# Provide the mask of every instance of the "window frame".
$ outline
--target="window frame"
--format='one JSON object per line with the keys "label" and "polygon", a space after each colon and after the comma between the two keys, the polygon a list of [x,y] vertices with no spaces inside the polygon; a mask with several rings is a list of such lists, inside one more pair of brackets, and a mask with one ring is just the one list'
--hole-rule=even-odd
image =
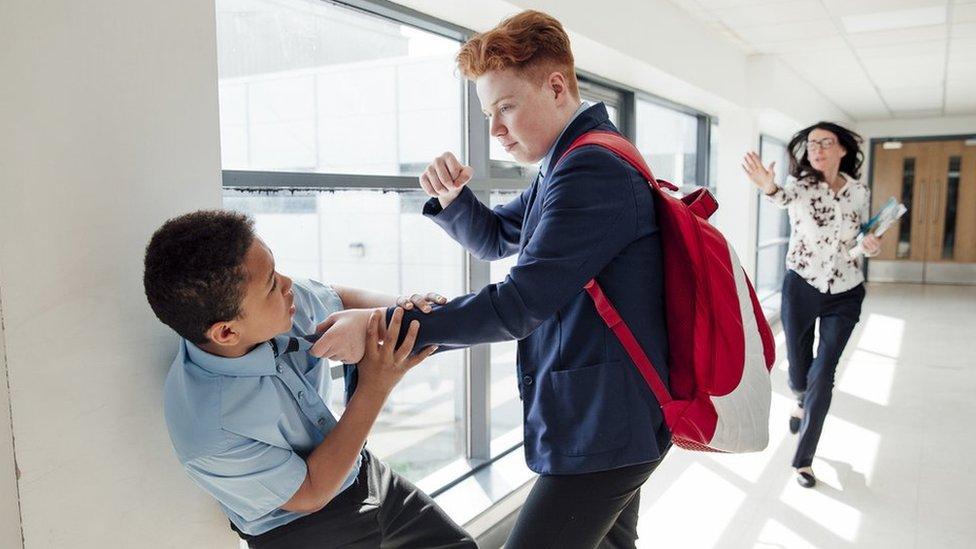
{"label": "window frame", "polygon": [[[709,160],[709,156],[711,140],[711,130],[713,123],[716,127],[719,123],[718,117],[707,114],[690,107],[644,91],[635,89],[631,91],[633,98],[628,115],[628,132],[622,131],[632,142],[636,142],[637,134],[637,101],[640,100],[667,109],[694,117],[696,121],[696,158],[695,167],[696,171],[695,186],[709,189],[714,195],[717,191],[717,185],[709,185],[711,166]],[[683,186],[678,182],[672,182],[676,185]]]}
{"label": "window frame", "polygon": [[[756,212],[755,237],[755,270],[753,279],[758,288],[759,282],[758,278],[759,272],[759,255],[762,250],[778,247],[784,247],[788,248],[790,235],[788,230],[786,235],[760,242],[760,232],[761,208],[765,199],[757,188],[755,192],[758,199]],[[778,318],[780,311],[777,300],[782,293],[778,290],[760,300],[760,304],[766,314],[767,318],[773,319]],[[787,161],[790,154],[787,143],[768,134],[760,134],[758,151],[761,162],[763,160],[764,144],[769,143],[782,147],[785,151]],[[787,210],[779,210],[781,221],[785,215],[787,222],[787,227],[789,230],[788,215]],[[789,170],[789,163],[784,164],[780,159],[776,159],[782,170]],[[780,266],[780,280],[785,274],[786,268],[785,263]],[[788,177],[788,172],[783,178]],[[774,207],[771,203],[769,207]]]}

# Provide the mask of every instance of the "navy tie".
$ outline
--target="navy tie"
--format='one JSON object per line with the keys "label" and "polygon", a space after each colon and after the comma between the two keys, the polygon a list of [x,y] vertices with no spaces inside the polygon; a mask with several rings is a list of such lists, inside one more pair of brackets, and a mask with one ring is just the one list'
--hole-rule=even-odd
{"label": "navy tie", "polygon": [[[309,351],[314,343],[324,334],[318,333],[299,336],[279,336],[269,340],[273,353],[276,358],[284,354],[300,351]],[[345,394],[346,402],[348,403],[358,383],[358,371],[355,364],[343,364],[343,373],[345,385]]]}

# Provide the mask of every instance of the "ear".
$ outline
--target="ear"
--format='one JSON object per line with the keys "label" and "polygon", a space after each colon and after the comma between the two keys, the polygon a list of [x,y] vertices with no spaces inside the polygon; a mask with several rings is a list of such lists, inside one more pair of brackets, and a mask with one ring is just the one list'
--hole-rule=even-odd
{"label": "ear", "polygon": [[549,89],[554,93],[554,97],[558,104],[565,101],[568,96],[568,87],[565,76],[561,72],[555,71],[548,76],[546,84]]}
{"label": "ear", "polygon": [[232,346],[238,344],[241,339],[241,335],[236,324],[232,321],[222,321],[213,324],[207,331],[206,335],[210,341],[219,346]]}

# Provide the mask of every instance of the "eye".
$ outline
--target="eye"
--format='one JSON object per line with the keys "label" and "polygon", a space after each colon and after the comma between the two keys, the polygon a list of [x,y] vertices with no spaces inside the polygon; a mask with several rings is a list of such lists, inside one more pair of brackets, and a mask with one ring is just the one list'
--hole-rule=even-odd
{"label": "eye", "polygon": [[500,107],[499,110],[500,113],[504,113],[512,109],[510,105],[504,105]]}
{"label": "eye", "polygon": [[278,278],[276,274],[273,279],[272,287],[271,288],[272,292],[276,289],[277,285]]}

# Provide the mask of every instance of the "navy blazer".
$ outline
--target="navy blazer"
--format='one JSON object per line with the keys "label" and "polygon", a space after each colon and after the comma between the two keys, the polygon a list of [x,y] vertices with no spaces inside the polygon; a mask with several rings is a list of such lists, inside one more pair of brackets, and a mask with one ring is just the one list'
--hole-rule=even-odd
{"label": "navy blazer", "polygon": [[555,165],[569,145],[584,132],[595,129],[616,131],[601,102],[581,113],[567,128],[557,143],[548,176],[535,182],[510,203],[489,210],[467,188],[443,211],[435,198],[426,203],[423,212],[475,256],[488,262],[518,253],[518,261],[504,281],[453,300],[427,314],[407,310],[404,325],[416,318],[421,324],[416,349],[435,344],[454,347],[518,339],[517,377],[523,402],[525,454],[530,469],[541,474],[576,474],[601,471],[657,460],[671,443],[658,403],[613,333],[605,326],[583,286],[595,276],[637,338],[662,377],[667,382],[667,338],[663,300],[662,254],[652,195],[647,182],[630,165],[602,147],[588,146],[575,150]]}

